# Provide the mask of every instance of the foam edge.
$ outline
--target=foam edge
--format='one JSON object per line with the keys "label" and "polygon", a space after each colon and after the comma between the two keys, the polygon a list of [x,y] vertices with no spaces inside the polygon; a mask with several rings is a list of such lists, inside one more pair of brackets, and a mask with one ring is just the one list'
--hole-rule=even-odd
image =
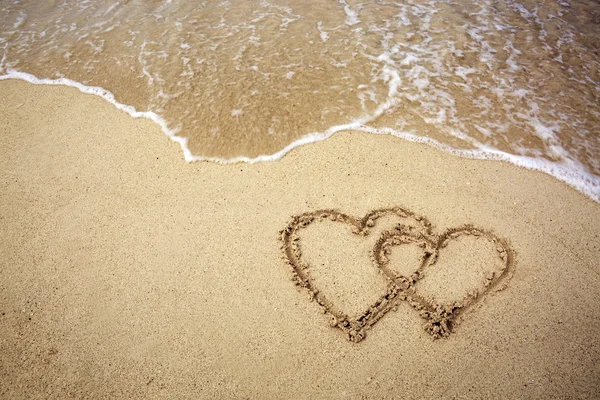
{"label": "foam edge", "polygon": [[396,131],[390,128],[375,128],[364,125],[367,119],[361,118],[355,122],[331,127],[323,132],[316,132],[310,133],[294,141],[276,153],[261,155],[253,158],[242,156],[225,159],[216,157],[199,156],[192,154],[188,146],[188,138],[178,135],[178,129],[169,128],[167,121],[154,112],[148,111],[138,111],[133,106],[119,103],[112,92],[97,86],[87,86],[79,82],[66,78],[51,79],[45,78],[40,78],[28,73],[8,69],[5,74],[0,75],[0,80],[17,79],[26,81],[33,84],[70,86],[78,89],[83,93],[99,96],[134,118],[146,118],[158,124],[163,132],[173,141],[179,144],[186,162],[207,161],[223,164],[230,164],[243,162],[251,164],[261,162],[278,160],[286,154],[297,147],[325,140],[340,131],[359,131],[376,134],[388,134],[408,141],[426,144],[441,150],[464,158],[505,161],[524,168],[545,173],[567,184],[596,202],[600,204],[600,178],[588,172],[584,166],[576,160],[568,159],[559,164],[548,160],[510,154],[487,146],[481,146],[475,150],[465,150],[455,149],[436,140],[426,137],[419,136],[411,132]]}

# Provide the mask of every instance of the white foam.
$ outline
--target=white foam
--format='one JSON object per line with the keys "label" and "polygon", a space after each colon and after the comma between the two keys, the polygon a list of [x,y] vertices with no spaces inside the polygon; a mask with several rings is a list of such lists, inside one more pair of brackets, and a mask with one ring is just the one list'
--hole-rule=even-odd
{"label": "white foam", "polygon": [[349,26],[352,26],[357,24],[361,21],[358,17],[358,13],[353,9],[350,6],[346,1],[347,0],[340,0],[340,4],[344,5],[344,9],[346,16],[345,24]]}
{"label": "white foam", "polygon": [[592,174],[578,161],[570,158],[566,158],[561,162],[553,162],[543,158],[538,158],[526,156],[510,154],[481,144],[477,150],[458,150],[430,138],[419,136],[409,132],[404,132],[398,131],[388,128],[374,128],[366,126],[362,126],[353,129],[378,134],[389,134],[409,141],[427,144],[439,149],[461,157],[475,159],[505,161],[527,169],[543,172],[552,176],[562,181],[590,198],[596,202],[600,203],[600,178]]}
{"label": "white foam", "polygon": [[101,97],[112,104],[119,109],[127,113],[135,118],[147,118],[158,124],[166,135],[174,141],[178,143],[183,151],[185,160],[189,162],[194,161],[195,158],[187,146],[188,139],[183,137],[177,136],[178,130],[170,128],[165,120],[154,112],[147,111],[145,112],[137,111],[133,106],[127,105],[117,102],[111,92],[100,87],[87,86],[75,81],[66,78],[52,79],[41,79],[31,74],[12,70],[8,70],[6,74],[0,76],[0,80],[13,79],[20,79],[34,84],[59,85],[74,87],[87,94],[92,94]]}
{"label": "white foam", "polygon": [[108,15],[115,8],[119,5],[118,1],[117,3],[115,3],[109,6],[104,13],[104,16]]}
{"label": "white foam", "polygon": [[[593,175],[578,161],[569,157],[567,153],[561,151],[562,162],[553,162],[545,159],[507,153],[480,143],[474,140],[469,141],[478,148],[474,150],[458,150],[427,137],[419,136],[411,132],[400,131],[389,128],[374,128],[365,124],[377,117],[396,104],[397,100],[394,96],[401,81],[397,71],[389,69],[384,74],[389,85],[389,97],[387,101],[380,105],[372,115],[365,115],[348,124],[333,126],[322,132],[316,132],[310,133],[291,143],[276,153],[261,155],[253,158],[242,156],[227,159],[215,157],[194,156],[187,145],[188,139],[184,137],[178,136],[179,129],[171,129],[166,121],[154,112],[146,111],[138,111],[132,106],[117,102],[111,92],[100,87],[87,86],[75,81],[66,78],[54,79],[41,79],[27,73],[11,70],[4,75],[0,75],[0,80],[13,79],[20,79],[35,84],[58,85],[74,87],[85,93],[99,96],[135,118],[147,118],[158,124],[162,130],[170,139],[179,144],[187,162],[200,161],[208,161],[226,164],[243,162],[253,163],[278,160],[295,148],[304,145],[322,141],[341,131],[359,131],[376,134],[389,134],[405,140],[426,144],[461,157],[476,159],[501,160],[532,170],[544,172],[566,183],[600,204],[600,177]],[[453,134],[464,136],[457,131]]]}
{"label": "white foam", "polygon": [[329,39],[329,35],[325,30],[324,32],[322,24],[323,25],[322,21],[320,21],[317,23],[317,27],[320,33],[320,37],[323,42],[325,42]]}
{"label": "white foam", "polygon": [[25,20],[26,16],[26,13],[22,11],[20,11],[19,16],[18,16],[16,21],[13,25],[13,29],[17,29],[18,28],[22,25]]}
{"label": "white foam", "polygon": [[467,76],[470,74],[478,73],[476,72],[478,71],[474,68],[466,68],[462,66],[459,66],[455,68],[455,74],[463,79],[467,82],[471,81],[470,80]]}

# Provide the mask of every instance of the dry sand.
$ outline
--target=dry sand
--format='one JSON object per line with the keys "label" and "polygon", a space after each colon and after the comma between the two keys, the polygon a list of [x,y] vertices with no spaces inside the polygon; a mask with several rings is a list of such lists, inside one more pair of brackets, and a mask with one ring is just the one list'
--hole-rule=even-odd
{"label": "dry sand", "polygon": [[[390,137],[348,132],[292,152],[279,161],[252,165],[185,164],[179,150],[151,121],[134,119],[100,99],[72,88],[37,86],[18,81],[0,81],[0,227],[0,397],[5,398],[538,398],[598,398],[600,394],[600,206],[552,177],[499,162],[462,159],[419,144]],[[347,215],[345,221],[317,220],[298,231],[299,261],[308,280],[294,286],[295,271],[284,256],[280,231],[294,221],[291,216],[331,208]],[[413,294],[432,305],[458,302],[474,290],[484,294],[462,313],[451,308],[436,321],[447,321],[453,332],[435,341],[430,312],[410,306]],[[353,224],[373,210],[398,206],[425,219],[389,213],[354,229],[369,228],[363,235],[352,233]],[[443,231],[469,223],[481,229],[454,239],[444,248],[438,242]],[[425,253],[417,244],[435,249],[437,261],[414,278]],[[390,307],[380,302],[389,290],[396,291]],[[347,315],[348,325],[330,318]],[[323,314],[319,296],[326,300],[328,311]],[[514,263],[506,261],[506,250],[514,254]],[[315,287],[319,294],[311,303],[309,294]]]}

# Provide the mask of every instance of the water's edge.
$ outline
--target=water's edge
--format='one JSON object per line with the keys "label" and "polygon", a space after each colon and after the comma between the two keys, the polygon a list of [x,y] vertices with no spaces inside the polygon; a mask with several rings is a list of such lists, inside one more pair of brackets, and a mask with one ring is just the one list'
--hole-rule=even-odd
{"label": "water's edge", "polygon": [[88,86],[66,78],[54,79],[42,79],[28,73],[17,71],[11,71],[0,76],[0,80],[15,79],[23,80],[33,84],[70,86],[78,89],[83,93],[98,96],[109,102],[118,109],[124,111],[134,118],[146,118],[158,124],[166,135],[180,146],[186,162],[201,161],[208,161],[223,164],[242,163],[253,163],[278,160],[290,151],[297,147],[327,139],[337,132],[354,130],[376,134],[389,134],[396,137],[413,142],[423,143],[463,158],[504,161],[528,169],[545,173],[565,183],[600,204],[600,178],[586,171],[582,165],[567,161],[569,165],[565,166],[542,159],[515,155],[491,148],[487,148],[475,150],[458,150],[430,138],[419,136],[409,132],[398,131],[388,128],[373,128],[358,122],[330,127],[327,131],[310,133],[291,143],[276,153],[268,155],[262,155],[252,158],[242,156],[231,158],[204,157],[192,154],[187,144],[188,139],[178,135],[177,131],[170,129],[166,121],[154,112],[148,111],[138,111],[132,106],[120,103],[115,100],[113,93],[100,87]]}

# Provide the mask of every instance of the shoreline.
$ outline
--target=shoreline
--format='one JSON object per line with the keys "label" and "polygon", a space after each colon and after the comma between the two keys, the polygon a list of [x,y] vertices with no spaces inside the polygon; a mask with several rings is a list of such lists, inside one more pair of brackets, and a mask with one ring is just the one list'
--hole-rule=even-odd
{"label": "shoreline", "polygon": [[[113,93],[100,87],[87,86],[67,78],[51,79],[37,77],[28,73],[17,71],[10,71],[0,77],[0,81],[9,80],[19,80],[38,85],[56,85],[76,88],[83,93],[97,96],[134,118],[142,118],[147,119],[157,124],[165,135],[180,146],[185,162],[206,161],[222,164],[233,164],[242,162],[251,164],[259,162],[277,161],[296,148],[326,140],[339,132],[347,132],[358,131],[381,135],[390,135],[411,142],[425,144],[439,150],[464,158],[471,159],[503,161],[529,170],[542,172],[566,184],[600,204],[600,177],[595,176],[584,170],[584,166],[577,162],[574,170],[570,170],[544,159],[520,156],[489,148],[470,150],[458,150],[430,138],[416,135],[410,132],[401,132],[388,128],[372,128],[362,124],[362,117],[350,124],[334,126],[323,132],[316,132],[310,133],[296,140],[273,154],[261,155],[253,158],[242,156],[226,159],[193,155],[187,145],[187,137],[178,136],[178,130],[170,129],[166,121],[157,114],[151,111],[138,111],[132,106],[120,103],[116,101]],[[565,162],[573,164],[573,160],[566,160]]]}
{"label": "shoreline", "polygon": [[[152,121],[130,117],[97,98],[70,88],[7,80],[0,83],[0,129],[2,136],[0,210],[4,238],[0,247],[0,397],[257,398],[597,398],[600,394],[600,346],[596,339],[600,330],[600,245],[600,204],[547,174],[496,161],[467,159],[387,135],[342,131],[325,141],[297,148],[275,163],[236,164],[184,163],[179,152]],[[426,219],[435,238],[470,224],[503,240],[515,255],[514,272],[501,291],[483,294],[476,307],[466,309],[448,337],[436,340],[424,329],[423,318],[408,304],[400,304],[374,323],[360,343],[350,343],[302,288],[294,285],[294,270],[285,261],[278,233],[298,215],[318,210],[335,210],[356,219],[388,207],[400,207]],[[331,303],[364,310],[385,292],[386,282],[368,257],[378,234],[411,218],[384,215],[361,237],[333,221],[308,226],[300,237],[313,286],[321,289]],[[434,298],[456,299],[479,287],[481,276],[495,276],[489,266],[497,259],[484,238],[468,237],[439,248],[438,269],[425,269],[425,278],[414,286]],[[413,271],[413,247],[394,244],[389,268],[405,264]]]}

